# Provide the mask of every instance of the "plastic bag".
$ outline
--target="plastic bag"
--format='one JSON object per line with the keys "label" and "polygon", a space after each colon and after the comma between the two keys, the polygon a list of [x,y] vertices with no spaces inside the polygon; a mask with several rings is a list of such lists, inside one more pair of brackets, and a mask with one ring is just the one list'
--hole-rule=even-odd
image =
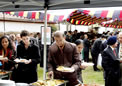
{"label": "plastic bag", "polygon": [[100,53],[98,57],[97,64],[98,66],[102,66],[102,57]]}

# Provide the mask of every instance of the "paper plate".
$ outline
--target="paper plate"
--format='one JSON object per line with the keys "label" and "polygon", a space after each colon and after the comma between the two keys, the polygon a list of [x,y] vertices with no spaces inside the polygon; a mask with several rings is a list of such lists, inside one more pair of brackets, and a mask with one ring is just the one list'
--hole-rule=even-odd
{"label": "paper plate", "polygon": [[59,66],[59,67],[55,69],[62,72],[74,72],[76,70],[74,69],[69,67]]}
{"label": "paper plate", "polygon": [[6,57],[0,57],[0,60],[5,60],[9,58]]}
{"label": "paper plate", "polygon": [[23,63],[27,61],[26,59],[15,59],[14,61],[17,63]]}
{"label": "paper plate", "polygon": [[93,66],[95,64],[91,63],[84,62],[80,65],[89,66]]}

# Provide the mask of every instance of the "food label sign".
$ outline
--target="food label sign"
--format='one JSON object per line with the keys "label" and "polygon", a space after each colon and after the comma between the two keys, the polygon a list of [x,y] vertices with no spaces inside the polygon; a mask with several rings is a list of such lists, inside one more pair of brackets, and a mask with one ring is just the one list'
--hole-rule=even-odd
{"label": "food label sign", "polygon": [[[51,27],[47,27],[46,30],[46,45],[50,45],[51,43]],[[41,26],[41,43],[44,44],[44,26]]]}

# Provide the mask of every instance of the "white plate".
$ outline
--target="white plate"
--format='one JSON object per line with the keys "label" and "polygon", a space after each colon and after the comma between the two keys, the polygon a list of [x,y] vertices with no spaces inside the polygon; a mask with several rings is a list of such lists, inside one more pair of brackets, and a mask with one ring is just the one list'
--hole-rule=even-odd
{"label": "white plate", "polygon": [[74,72],[76,70],[74,69],[69,67],[59,66],[59,67],[55,69],[62,72]]}
{"label": "white plate", "polygon": [[84,62],[80,65],[87,66],[93,66],[95,64],[91,63]]}
{"label": "white plate", "polygon": [[9,58],[6,57],[0,57],[0,60],[5,60]]}
{"label": "white plate", "polygon": [[17,63],[24,63],[28,60],[24,59],[15,59],[14,61]]}

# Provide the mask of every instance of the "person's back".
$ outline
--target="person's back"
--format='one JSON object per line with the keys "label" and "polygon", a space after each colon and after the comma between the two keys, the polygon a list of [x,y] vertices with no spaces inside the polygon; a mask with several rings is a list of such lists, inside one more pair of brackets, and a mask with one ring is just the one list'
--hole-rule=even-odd
{"label": "person's back", "polygon": [[93,44],[92,49],[91,47],[91,52],[96,53],[94,54],[99,54],[100,52],[100,47],[102,42],[100,37],[99,39],[98,37],[98,40],[97,38]]}
{"label": "person's back", "polygon": [[101,54],[107,46],[107,41],[105,41],[101,44],[100,49]]}
{"label": "person's back", "polygon": [[89,54],[90,42],[88,38],[88,35],[86,33],[84,36],[84,41],[83,39],[84,43],[84,49],[83,47],[84,56],[84,60],[85,62],[89,62]]}
{"label": "person's back", "polygon": [[97,38],[93,44],[92,48],[91,49],[92,60],[94,64],[93,67],[94,71],[100,71],[97,67],[98,55],[99,57],[100,50],[100,46],[102,42],[100,37],[98,40]]}

